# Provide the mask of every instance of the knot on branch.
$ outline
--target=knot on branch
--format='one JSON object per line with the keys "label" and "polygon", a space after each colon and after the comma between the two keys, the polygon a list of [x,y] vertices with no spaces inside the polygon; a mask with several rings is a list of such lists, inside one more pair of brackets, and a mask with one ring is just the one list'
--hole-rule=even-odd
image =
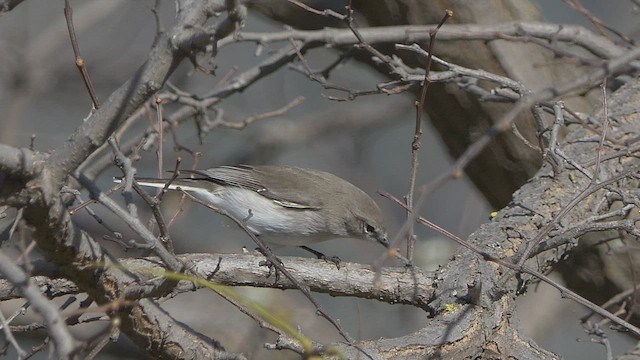
{"label": "knot on branch", "polygon": [[205,50],[206,46],[212,44],[216,37],[215,31],[211,31],[206,29],[189,25],[185,25],[181,30],[176,32],[171,38],[171,45],[174,50],[183,52],[189,54],[196,52]]}

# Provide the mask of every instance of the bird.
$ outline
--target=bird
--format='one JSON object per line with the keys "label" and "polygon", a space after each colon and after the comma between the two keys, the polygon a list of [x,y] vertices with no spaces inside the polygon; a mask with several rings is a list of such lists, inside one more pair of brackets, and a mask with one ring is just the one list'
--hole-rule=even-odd
{"label": "bird", "polygon": [[377,203],[361,189],[346,180],[327,172],[294,166],[257,165],[225,165],[202,170],[179,170],[179,174],[172,179],[150,178],[134,178],[139,185],[159,188],[163,188],[169,183],[168,189],[186,191],[205,203],[221,208],[234,218],[243,221],[249,230],[266,243],[289,246],[298,246],[313,253],[320,258],[325,256],[307,246],[315,243],[333,239],[353,238],[380,244],[388,248],[387,232],[384,217]]}

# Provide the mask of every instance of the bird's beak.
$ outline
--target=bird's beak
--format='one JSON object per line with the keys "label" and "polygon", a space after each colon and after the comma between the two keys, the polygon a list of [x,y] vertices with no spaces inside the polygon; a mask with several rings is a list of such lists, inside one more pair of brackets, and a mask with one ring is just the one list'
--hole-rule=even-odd
{"label": "bird's beak", "polygon": [[389,248],[389,243],[387,239],[387,235],[385,234],[381,234],[383,235],[377,238],[378,242],[384,246],[385,248]]}

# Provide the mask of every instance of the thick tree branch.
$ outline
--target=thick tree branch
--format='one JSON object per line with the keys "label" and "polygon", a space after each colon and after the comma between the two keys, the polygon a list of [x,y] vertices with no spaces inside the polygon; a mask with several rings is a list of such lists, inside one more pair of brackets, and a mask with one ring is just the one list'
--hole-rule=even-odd
{"label": "thick tree branch", "polygon": [[[431,286],[435,275],[416,268],[396,267],[385,268],[378,274],[366,265],[342,262],[339,269],[323,260],[294,257],[280,257],[284,265],[301,284],[307,286],[314,292],[328,293],[334,296],[346,296],[373,299],[393,304],[410,304],[428,310],[428,304],[435,290]],[[259,264],[265,260],[261,254],[186,254],[176,257],[182,262],[188,264],[193,274],[223,285],[236,286],[273,287],[284,289],[296,289],[295,285],[283,276],[275,283],[273,276],[269,277],[270,268]],[[70,281],[58,278],[61,274],[50,264],[40,261],[34,263],[33,281],[39,284],[47,285],[49,294],[57,296],[78,293],[82,291]],[[157,258],[119,259],[119,266],[142,278],[152,278],[151,273],[157,273],[166,269]],[[10,299],[19,296],[7,281],[0,279],[0,301]],[[172,291],[172,294],[193,291],[193,282],[180,281]],[[138,297],[164,295],[151,292],[139,292],[134,295]]]}
{"label": "thick tree branch", "polygon": [[47,157],[46,155],[26,148],[18,148],[0,143],[0,176],[9,177],[32,178],[39,174]]}

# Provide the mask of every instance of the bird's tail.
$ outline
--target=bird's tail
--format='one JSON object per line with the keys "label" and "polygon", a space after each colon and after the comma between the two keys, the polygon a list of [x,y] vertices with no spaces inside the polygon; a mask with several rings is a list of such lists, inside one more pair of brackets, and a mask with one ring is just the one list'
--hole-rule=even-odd
{"label": "bird's tail", "polygon": [[[138,185],[157,188],[163,188],[168,185],[168,190],[179,190],[199,192],[206,190],[213,190],[217,185],[206,180],[186,178],[167,179],[157,178],[146,178],[134,178]],[[122,178],[114,177],[113,181],[116,183],[122,183]]]}

